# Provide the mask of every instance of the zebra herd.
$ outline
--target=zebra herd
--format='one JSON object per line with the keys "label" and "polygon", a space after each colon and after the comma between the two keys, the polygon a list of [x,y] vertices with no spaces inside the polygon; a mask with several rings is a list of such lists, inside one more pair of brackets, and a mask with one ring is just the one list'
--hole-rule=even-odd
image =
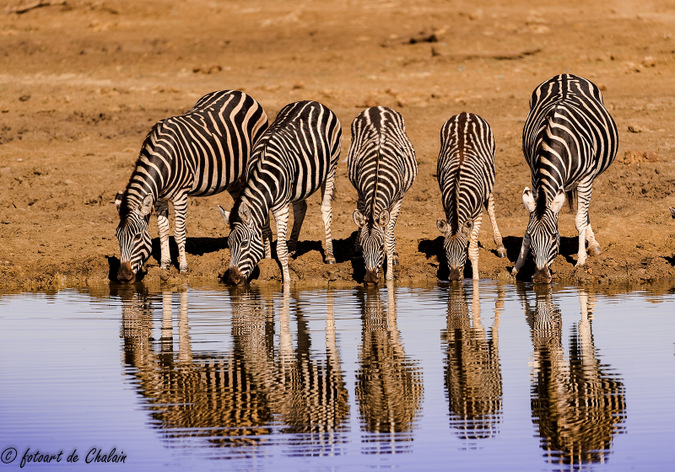
{"label": "zebra herd", "polygon": [[[179,251],[179,271],[187,272],[185,225],[188,196],[208,196],[227,190],[235,200],[231,212],[218,207],[230,230],[228,241],[231,257],[225,280],[236,285],[245,283],[262,257],[271,258],[270,211],[275,217],[278,255],[284,284],[290,283],[288,256],[294,253],[307,208],[306,198],[322,189],[321,212],[326,234],[325,263],[335,263],[331,234],[332,202],[336,170],[340,155],[342,127],[335,113],[317,101],[300,101],[285,106],[270,126],[262,105],[243,92],[225,90],[204,95],[187,113],[159,121],[146,137],[126,190],[117,194],[115,203],[121,220],[116,231],[120,246],[119,281],[133,282],[152,250],[148,226],[153,207],[157,216],[161,249],[161,268],[170,266],[168,204],[171,200],[175,210],[175,238]],[[523,201],[531,215],[512,274],[517,275],[531,251],[536,267],[534,283],[550,283],[550,267],[559,250],[558,214],[567,197],[570,208],[576,195],[578,206],[575,222],[579,235],[578,266],[585,263],[587,251],[595,255],[601,252],[587,216],[593,180],[610,166],[618,150],[618,128],[604,106],[600,89],[586,79],[563,73],[542,83],[532,93],[529,112],[523,131],[523,152],[531,170],[532,189],[524,188]],[[358,192],[358,202],[352,218],[358,229],[355,245],[366,269],[365,284],[376,283],[386,257],[386,277],[390,281],[398,256],[395,248],[394,229],[404,196],[417,176],[417,161],[401,115],[392,109],[376,105],[363,111],[353,120],[347,161],[349,180]],[[446,218],[436,222],[444,238],[444,251],[452,281],[461,278],[468,253],[474,279],[478,279],[478,238],[484,208],[491,222],[498,256],[507,257],[495,216],[493,190],[495,179],[495,142],[489,124],[477,114],[459,113],[443,124],[436,172]],[[290,206],[294,216],[290,239],[286,241]]]}

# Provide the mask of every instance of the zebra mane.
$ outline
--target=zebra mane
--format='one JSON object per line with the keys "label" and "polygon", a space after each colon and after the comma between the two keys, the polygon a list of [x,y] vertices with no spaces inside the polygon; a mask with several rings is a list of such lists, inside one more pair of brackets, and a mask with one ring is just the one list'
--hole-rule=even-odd
{"label": "zebra mane", "polygon": [[368,224],[371,228],[375,223],[375,207],[377,200],[377,195],[379,183],[379,171],[381,160],[381,148],[384,143],[384,135],[382,135],[381,139],[377,146],[376,157],[375,179],[373,192],[372,194],[371,209]]}

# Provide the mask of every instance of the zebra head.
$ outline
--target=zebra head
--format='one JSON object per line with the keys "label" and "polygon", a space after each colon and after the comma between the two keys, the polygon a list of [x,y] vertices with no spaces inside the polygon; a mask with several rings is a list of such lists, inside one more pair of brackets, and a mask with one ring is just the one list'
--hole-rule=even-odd
{"label": "zebra head", "polygon": [[466,264],[467,254],[467,250],[470,236],[474,226],[473,220],[467,220],[458,225],[457,230],[453,232],[452,225],[448,224],[446,220],[437,219],[437,227],[444,236],[444,249],[449,270],[450,269],[449,280],[456,281],[462,279],[464,265]]}
{"label": "zebra head", "polygon": [[364,284],[377,284],[379,280],[379,269],[383,264],[385,253],[385,235],[386,227],[389,222],[390,213],[386,210],[381,211],[377,218],[373,217],[372,223],[367,221],[364,215],[358,209],[353,212],[353,219],[359,230],[357,237],[358,244],[361,248],[366,272],[364,279]]}
{"label": "zebra head", "polygon": [[221,216],[230,227],[230,233],[228,237],[228,246],[230,250],[230,263],[224,278],[226,282],[236,285],[241,285],[247,281],[254,269],[264,256],[264,250],[262,234],[262,229],[257,225],[252,217],[250,207],[244,202],[240,202],[237,209],[237,204],[230,213],[218,205]]}
{"label": "zebra head", "polygon": [[525,237],[529,238],[531,251],[534,259],[536,269],[532,279],[534,283],[549,283],[551,279],[550,267],[559,252],[560,238],[558,227],[558,215],[565,201],[565,193],[561,189],[552,200],[548,201],[544,192],[537,196],[526,186],[523,193],[523,201],[529,212],[529,221]]}
{"label": "zebra head", "polygon": [[149,219],[153,206],[153,198],[151,194],[146,195],[140,203],[135,202],[121,191],[116,196],[115,203],[120,219],[116,232],[120,248],[120,265],[117,275],[118,281],[127,283],[134,281],[136,276],[140,271],[143,265],[150,255],[152,246],[148,226]]}

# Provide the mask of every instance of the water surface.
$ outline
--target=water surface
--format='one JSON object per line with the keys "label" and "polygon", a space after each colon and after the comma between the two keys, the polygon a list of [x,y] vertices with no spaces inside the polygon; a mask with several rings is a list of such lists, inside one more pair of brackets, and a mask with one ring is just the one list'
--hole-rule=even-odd
{"label": "water surface", "polygon": [[[0,296],[0,457],[8,470],[19,469],[22,458],[55,455],[49,469],[216,470],[479,470],[668,470],[675,459],[675,295],[640,292],[607,295],[570,287],[537,288],[485,281],[427,288],[390,287],[280,292],[250,289],[211,291],[185,289],[152,293],[131,287],[115,287],[110,297],[65,290],[54,295],[28,294]],[[45,467],[27,461],[24,469]]]}

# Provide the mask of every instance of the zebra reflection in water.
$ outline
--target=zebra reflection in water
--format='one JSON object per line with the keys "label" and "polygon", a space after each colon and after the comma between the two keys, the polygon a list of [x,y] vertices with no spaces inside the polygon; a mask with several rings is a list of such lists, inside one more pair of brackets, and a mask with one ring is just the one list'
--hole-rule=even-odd
{"label": "zebra reflection in water", "polygon": [[[327,309],[325,325],[325,359],[318,359],[313,351],[308,320],[301,309],[302,303],[296,293],[293,310],[291,310],[291,292],[284,289],[279,312],[279,354],[276,361],[278,382],[276,398],[277,410],[281,415],[284,424],[283,433],[307,433],[294,439],[294,455],[334,455],[342,453],[340,444],[346,443],[346,438],[342,438],[342,434],[347,428],[346,420],[349,412],[348,393],[346,388],[337,347],[333,305],[333,291],[327,291]],[[291,311],[295,313],[297,324],[296,350],[292,348]]]}
{"label": "zebra reflection in water", "polygon": [[493,437],[499,432],[499,426],[502,420],[502,379],[499,355],[499,339],[498,332],[500,317],[504,307],[505,291],[503,285],[499,284],[492,327],[487,331],[481,320],[481,314],[479,284],[475,280],[472,290],[469,310],[469,297],[462,285],[450,287],[448,293],[447,329],[441,335],[447,354],[445,362],[445,384],[449,405],[451,425],[461,439],[468,441]]}
{"label": "zebra reflection in water", "polygon": [[[289,322],[290,293],[286,293],[276,307],[273,294],[263,294],[254,290],[231,290],[230,297],[232,308],[232,350],[225,352],[193,352],[188,325],[188,292],[181,292],[178,313],[178,354],[174,353],[173,316],[174,294],[167,291],[162,294],[162,323],[159,343],[153,341],[153,312],[159,298],[131,291],[122,294],[122,336],[124,340],[124,359],[128,374],[134,377],[134,383],[153,419],[153,426],[162,431],[164,439],[178,444],[183,437],[204,437],[213,446],[246,446],[251,454],[257,446],[264,444],[281,417],[286,432],[334,432],[345,421],[348,411],[347,395],[336,346],[332,309],[326,316],[326,362],[318,361],[309,351],[310,344],[307,326],[299,326],[297,355],[293,354]],[[302,451],[309,454],[320,454],[328,449],[335,455],[336,437],[315,435]],[[279,315],[281,330],[275,337],[275,315]],[[275,339],[279,344],[275,351]]]}
{"label": "zebra reflection in water", "polygon": [[569,359],[565,358],[562,336],[562,314],[554,300],[550,286],[535,286],[536,305],[532,309],[523,288],[519,286],[519,292],[530,328],[534,352],[533,363],[531,401],[533,420],[542,439],[541,445],[549,462],[578,466],[588,463],[606,462],[610,451],[614,434],[623,432],[622,424],[626,418],[625,388],[623,382],[610,366],[602,364],[597,355],[592,332],[592,311],[594,304],[594,297],[580,290],[581,318],[574,326],[570,338]]}
{"label": "zebra reflection in water", "polygon": [[357,372],[355,393],[359,406],[362,428],[369,433],[364,439],[364,454],[409,452],[413,438],[413,430],[422,404],[423,384],[422,373],[418,363],[406,355],[397,324],[396,300],[393,281],[388,279],[386,307],[380,298],[382,292],[375,288],[358,289],[357,294],[362,314],[362,342],[359,353],[360,367]]}
{"label": "zebra reflection in water", "polygon": [[[146,400],[145,406],[150,412],[155,427],[162,431],[165,439],[178,444],[183,437],[206,437],[212,445],[223,446],[256,445],[269,433],[268,425],[272,420],[272,407],[274,399],[274,386],[266,374],[273,366],[273,321],[273,311],[254,293],[246,302],[233,300],[232,340],[234,349],[228,353],[210,352],[193,353],[188,326],[188,294],[185,290],[179,294],[178,325],[178,354],[174,352],[172,310],[174,294],[168,290],[161,294],[162,302],[161,336],[157,347],[153,341],[153,298],[135,294],[129,299],[123,299],[122,324],[127,372],[136,378],[139,392]],[[237,310],[237,304],[247,308]]]}

